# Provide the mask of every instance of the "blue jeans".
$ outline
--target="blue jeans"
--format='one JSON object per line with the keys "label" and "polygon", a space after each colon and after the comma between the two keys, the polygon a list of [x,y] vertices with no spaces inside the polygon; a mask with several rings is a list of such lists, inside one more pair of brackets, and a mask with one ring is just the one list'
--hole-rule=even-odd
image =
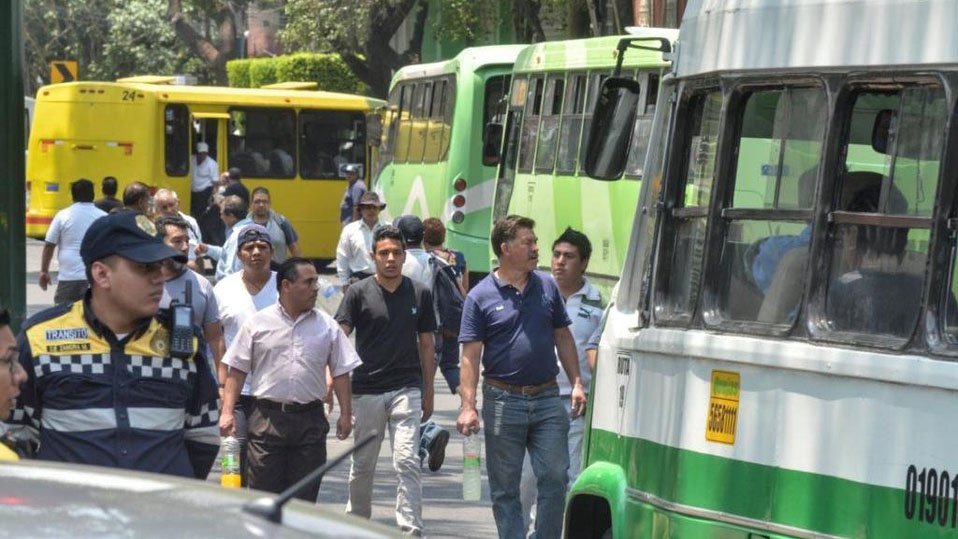
{"label": "blue jeans", "polygon": [[569,464],[568,443],[569,420],[559,396],[558,388],[552,388],[534,396],[517,395],[483,383],[482,417],[485,431],[486,464],[495,521],[500,539],[523,539],[525,532],[519,489],[524,456],[528,450],[537,482],[537,514],[533,538],[553,539],[561,536]]}

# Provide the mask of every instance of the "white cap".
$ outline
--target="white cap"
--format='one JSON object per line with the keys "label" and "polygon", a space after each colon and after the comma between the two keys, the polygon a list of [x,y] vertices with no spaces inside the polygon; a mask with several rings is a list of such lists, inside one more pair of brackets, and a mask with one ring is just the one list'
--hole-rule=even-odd
{"label": "white cap", "polygon": [[196,145],[196,149],[197,153],[208,153],[209,149],[207,143],[203,142],[198,142]]}

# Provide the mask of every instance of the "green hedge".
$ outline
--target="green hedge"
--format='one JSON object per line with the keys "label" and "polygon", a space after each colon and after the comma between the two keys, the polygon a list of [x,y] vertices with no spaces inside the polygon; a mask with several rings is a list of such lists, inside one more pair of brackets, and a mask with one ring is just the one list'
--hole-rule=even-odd
{"label": "green hedge", "polygon": [[358,94],[367,94],[367,87],[356,77],[338,54],[298,53],[296,54],[266,58],[232,60],[227,63],[227,72],[230,86],[239,87],[256,88],[279,82],[316,82],[320,90]]}

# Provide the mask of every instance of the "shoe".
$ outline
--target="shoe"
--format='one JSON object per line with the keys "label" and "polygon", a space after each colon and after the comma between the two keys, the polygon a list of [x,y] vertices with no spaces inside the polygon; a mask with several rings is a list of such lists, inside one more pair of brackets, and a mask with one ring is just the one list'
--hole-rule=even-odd
{"label": "shoe", "polygon": [[402,535],[407,536],[422,537],[422,530],[408,526],[401,526],[400,528]]}
{"label": "shoe", "polygon": [[428,466],[430,471],[435,472],[439,470],[444,462],[446,446],[447,446],[450,436],[449,432],[443,429],[439,431],[429,451]]}

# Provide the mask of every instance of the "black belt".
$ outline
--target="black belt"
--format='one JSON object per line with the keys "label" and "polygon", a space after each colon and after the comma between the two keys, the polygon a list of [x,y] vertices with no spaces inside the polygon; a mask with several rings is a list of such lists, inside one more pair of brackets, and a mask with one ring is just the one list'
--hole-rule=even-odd
{"label": "black belt", "polygon": [[542,384],[534,385],[520,385],[512,384],[493,378],[485,377],[484,381],[492,386],[506,391],[512,393],[527,396],[534,396],[558,385],[555,379],[546,382]]}
{"label": "black belt", "polygon": [[269,409],[278,410],[285,412],[290,412],[294,413],[307,411],[313,409],[322,407],[324,401],[320,400],[316,400],[308,403],[284,403],[263,399],[255,399],[255,405],[257,406]]}

